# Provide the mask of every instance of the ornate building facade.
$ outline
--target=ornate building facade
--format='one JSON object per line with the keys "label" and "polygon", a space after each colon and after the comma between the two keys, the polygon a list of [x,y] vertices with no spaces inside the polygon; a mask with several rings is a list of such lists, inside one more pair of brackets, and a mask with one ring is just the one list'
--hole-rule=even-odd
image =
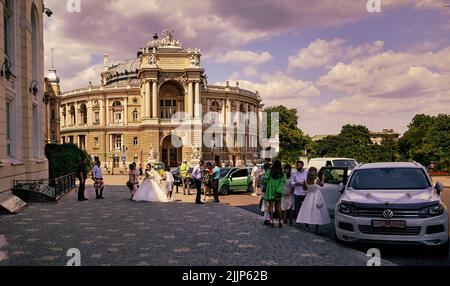
{"label": "ornate building facade", "polygon": [[121,170],[130,162],[144,163],[148,161],[161,161],[172,167],[179,165],[182,160],[196,162],[201,158],[205,160],[219,160],[223,162],[231,162],[236,166],[241,165],[261,155],[259,133],[262,104],[258,93],[239,88],[239,84],[220,86],[207,84],[205,72],[201,65],[201,54],[199,49],[184,49],[179,41],[173,39],[173,32],[165,30],[160,40],[155,33],[154,39],[138,52],[137,57],[115,65],[109,65],[109,55],[104,55],[104,68],[101,86],[92,86],[63,93],[61,101],[61,142],[75,144],[103,162],[102,167],[112,172]]}
{"label": "ornate building facade", "polygon": [[39,180],[48,178],[48,163],[44,155],[45,135],[45,127],[44,79],[43,30],[44,5],[42,0],[1,0],[0,5],[0,52],[0,63],[1,67],[0,80],[0,194],[13,188],[13,180]]}

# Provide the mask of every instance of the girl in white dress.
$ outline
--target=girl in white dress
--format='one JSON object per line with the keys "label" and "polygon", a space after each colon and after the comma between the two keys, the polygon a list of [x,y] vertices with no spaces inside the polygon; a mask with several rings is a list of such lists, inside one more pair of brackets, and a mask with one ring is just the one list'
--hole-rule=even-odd
{"label": "girl in white dress", "polygon": [[149,163],[145,172],[145,178],[137,191],[133,197],[133,201],[138,201],[161,202],[167,202],[166,193],[162,189],[160,184],[161,178],[157,172],[152,168]]}
{"label": "girl in white dress", "polygon": [[316,225],[315,232],[317,233],[320,225],[328,224],[331,222],[324,198],[322,197],[320,182],[317,182],[318,177],[318,173],[317,168],[311,167],[308,171],[306,182],[306,189],[307,195],[302,205],[297,219],[297,223],[301,223],[306,224],[307,229],[309,225]]}

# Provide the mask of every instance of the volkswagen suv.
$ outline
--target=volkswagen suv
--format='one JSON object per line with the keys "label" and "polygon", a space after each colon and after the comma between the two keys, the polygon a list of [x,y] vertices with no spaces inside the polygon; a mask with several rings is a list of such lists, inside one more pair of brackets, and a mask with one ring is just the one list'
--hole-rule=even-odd
{"label": "volkswagen suv", "polygon": [[335,239],[340,242],[368,241],[384,243],[399,243],[418,244],[430,246],[439,253],[443,255],[448,255],[449,247],[448,224],[448,210],[441,200],[440,194],[443,190],[443,185],[439,182],[433,187],[432,182],[424,167],[417,163],[384,163],[364,164],[357,167],[352,172],[341,197],[338,201],[335,211]]}

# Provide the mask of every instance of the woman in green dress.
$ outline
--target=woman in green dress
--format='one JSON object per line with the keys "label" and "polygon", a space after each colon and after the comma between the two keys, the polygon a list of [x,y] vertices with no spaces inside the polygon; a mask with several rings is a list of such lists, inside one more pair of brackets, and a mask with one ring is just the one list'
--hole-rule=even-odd
{"label": "woman in green dress", "polygon": [[266,187],[265,190],[266,190],[264,199],[269,203],[269,207],[270,225],[274,227],[273,214],[274,204],[279,218],[279,226],[281,229],[282,224],[281,200],[284,194],[284,187],[286,180],[286,176],[283,172],[281,162],[278,160],[276,160],[273,165],[269,176],[264,177]]}

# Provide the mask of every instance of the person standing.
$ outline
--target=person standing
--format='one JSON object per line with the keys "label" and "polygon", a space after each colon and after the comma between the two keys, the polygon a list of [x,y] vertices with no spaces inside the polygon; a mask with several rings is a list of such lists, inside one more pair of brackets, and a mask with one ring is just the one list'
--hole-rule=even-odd
{"label": "person standing", "polygon": [[92,174],[94,182],[94,187],[96,195],[96,199],[104,199],[103,194],[104,187],[104,183],[102,174],[101,167],[100,169],[101,164],[99,160],[96,160],[93,169]]}
{"label": "person standing", "polygon": [[284,195],[284,189],[286,181],[286,176],[282,169],[281,161],[276,160],[273,165],[269,176],[266,177],[266,185],[265,200],[269,202],[269,206],[270,224],[272,227],[274,226],[273,215],[274,206],[279,218],[279,228],[282,228],[282,220],[281,205],[281,201]]}
{"label": "person standing", "polygon": [[204,201],[206,201],[206,197],[208,194],[209,198],[211,198],[212,188],[212,170],[213,170],[211,162],[206,163],[206,167],[203,171],[203,176],[202,178],[204,186]]}
{"label": "person standing", "polygon": [[252,184],[253,190],[252,196],[257,196],[258,185],[259,177],[259,169],[257,165],[256,161],[253,162],[253,167],[251,171]]}
{"label": "person standing", "polygon": [[[183,195],[190,195],[190,191],[189,172],[189,168],[187,160],[183,160],[182,164],[180,166],[180,174],[183,191]],[[186,186],[187,188],[187,194],[186,191]]]}
{"label": "person standing", "polygon": [[85,196],[85,185],[87,177],[86,159],[84,158],[83,157],[80,161],[80,163],[77,169],[77,173],[76,175],[79,181],[78,196],[78,201],[84,201],[88,200]]}
{"label": "person standing", "polygon": [[213,202],[215,203],[219,203],[219,185],[220,173],[221,169],[218,162],[214,161],[216,162],[213,162],[212,180],[213,194],[214,199]]}
{"label": "person standing", "polygon": [[174,178],[171,172],[169,167],[166,167],[162,181],[165,181],[165,184],[167,196],[167,200],[169,203],[172,199],[173,190],[174,184]]}
{"label": "person standing", "polygon": [[265,194],[266,183],[270,174],[271,165],[269,163],[265,163],[262,172],[262,174],[260,174],[261,180],[261,189],[262,195],[260,201],[259,206],[261,210],[264,214],[264,225],[270,225],[270,217],[268,209],[268,202],[264,200]]}
{"label": "person standing", "polygon": [[198,204],[204,204],[201,200],[201,192],[202,176],[204,161],[202,160],[200,160],[198,165],[196,165],[192,172],[192,177],[194,181],[196,188],[197,191],[195,203]]}
{"label": "person standing", "polygon": [[128,179],[127,185],[130,191],[131,196],[130,200],[133,200],[133,198],[138,189],[139,181],[139,177],[138,173],[136,169],[136,165],[132,163],[132,164],[129,165],[129,181]]}
{"label": "person standing", "polygon": [[292,169],[291,165],[288,164],[284,166],[284,172],[286,176],[287,180],[285,184],[285,192],[283,198],[282,197],[281,207],[283,215],[283,220],[286,225],[289,217],[289,225],[293,224],[294,202],[293,195],[294,187],[292,184]]}
{"label": "person standing", "polygon": [[305,224],[307,229],[309,228],[309,225],[315,225],[315,232],[317,235],[320,225],[325,225],[331,223],[330,217],[327,208],[326,203],[321,192],[321,186],[319,186],[324,184],[318,180],[318,172],[315,167],[311,167],[308,171],[307,175],[306,184],[305,188],[307,192],[307,195],[302,205],[296,221],[300,224]]}
{"label": "person standing", "polygon": [[304,162],[299,160],[296,164],[296,171],[294,171],[293,175],[292,184],[295,188],[294,195],[294,218],[297,218],[302,204],[305,199],[306,195],[306,191],[304,190],[305,182],[307,174],[307,170],[304,169]]}

